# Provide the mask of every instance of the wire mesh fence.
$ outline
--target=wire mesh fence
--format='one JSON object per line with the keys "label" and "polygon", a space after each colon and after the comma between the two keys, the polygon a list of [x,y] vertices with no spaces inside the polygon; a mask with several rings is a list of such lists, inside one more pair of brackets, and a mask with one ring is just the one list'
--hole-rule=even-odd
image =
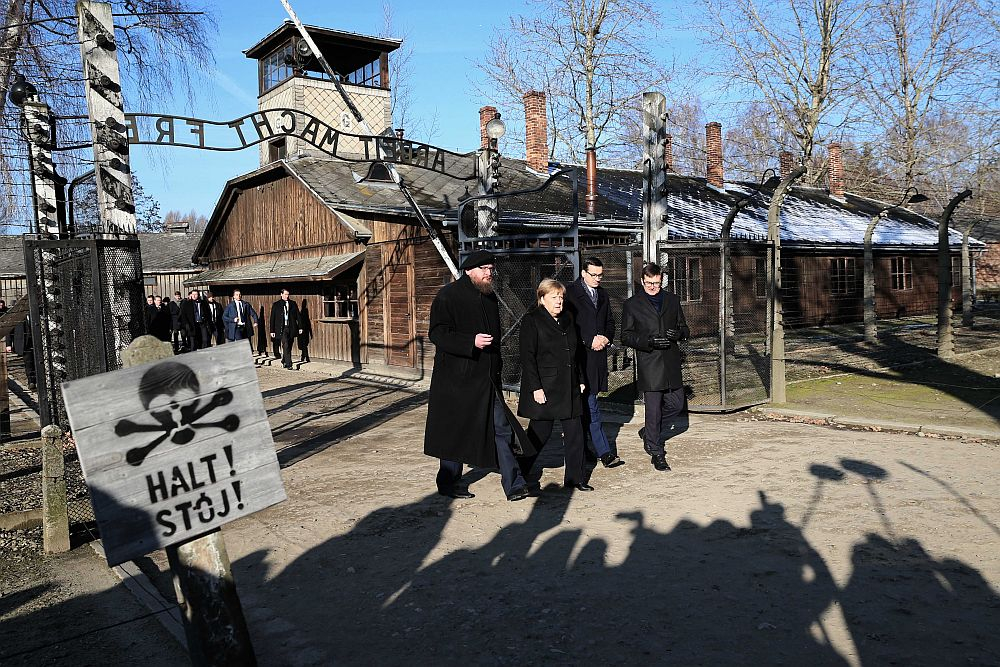
{"label": "wire mesh fence", "polygon": [[724,244],[720,241],[688,243],[660,243],[658,252],[666,289],[678,295],[690,332],[690,338],[680,344],[684,380],[688,387],[689,407],[710,410],[730,410],[768,401],[770,385],[770,343],[768,339],[769,269],[771,254],[768,244],[759,241],[731,240]]}

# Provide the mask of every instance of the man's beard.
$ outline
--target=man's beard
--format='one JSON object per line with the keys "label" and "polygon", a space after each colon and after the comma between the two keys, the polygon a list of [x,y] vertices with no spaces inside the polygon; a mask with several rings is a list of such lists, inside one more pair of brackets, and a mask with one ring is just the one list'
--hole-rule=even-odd
{"label": "man's beard", "polygon": [[473,283],[477,290],[484,294],[492,294],[493,290],[492,281],[484,278],[479,278],[478,280],[470,275],[470,279]]}

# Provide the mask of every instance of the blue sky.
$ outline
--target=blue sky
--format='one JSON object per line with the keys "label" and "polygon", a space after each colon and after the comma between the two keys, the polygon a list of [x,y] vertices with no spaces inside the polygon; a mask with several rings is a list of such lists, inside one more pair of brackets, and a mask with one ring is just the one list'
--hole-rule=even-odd
{"label": "blue sky", "polygon": [[[413,114],[418,117],[438,116],[438,133],[430,142],[445,148],[464,151],[474,149],[478,143],[478,108],[496,101],[479,98],[471,82],[479,75],[472,62],[482,57],[495,28],[507,25],[509,16],[525,12],[528,4],[522,1],[471,3],[466,0],[437,0],[433,2],[408,1],[391,2],[396,35],[405,32],[413,51],[410,68],[413,79]],[[256,62],[241,53],[288,18],[279,0],[249,0],[245,2],[226,1],[214,3],[218,32],[211,47],[217,62],[200,82],[193,108],[181,100],[151,111],[167,114],[190,115],[206,119],[229,120],[256,110],[257,82]],[[159,201],[162,214],[170,210],[195,211],[210,215],[226,181],[258,166],[258,152],[254,149],[225,153],[166,147],[134,146],[132,152],[133,167],[147,192]],[[365,3],[343,1],[291,0],[294,10],[305,23],[366,34],[380,34],[384,25],[382,2],[376,0]],[[673,2],[660,2],[665,14],[671,13]]]}
{"label": "blue sky", "polygon": [[[522,11],[523,3],[513,2],[472,4],[466,1],[440,0],[433,2],[393,2],[394,23],[407,32],[414,51],[411,68],[414,79],[414,113],[419,116],[438,114],[439,131],[432,143],[451,149],[471,150],[478,144],[478,108],[490,102],[477,98],[470,83],[476,72],[471,62],[482,54],[495,26],[505,25],[508,15]],[[214,68],[200,84],[193,109],[181,101],[153,110],[167,114],[189,114],[206,119],[229,120],[257,110],[257,64],[241,53],[288,18],[279,0],[255,0],[241,3],[228,0],[216,4],[215,15],[219,28],[212,49],[216,60]],[[161,213],[174,209],[184,212],[194,209],[209,216],[227,179],[256,168],[259,156],[255,149],[226,153],[167,147],[133,146],[132,164],[146,191],[160,202]],[[384,20],[381,2],[323,2],[315,0],[292,0],[292,6],[304,23],[373,35],[383,31]]]}

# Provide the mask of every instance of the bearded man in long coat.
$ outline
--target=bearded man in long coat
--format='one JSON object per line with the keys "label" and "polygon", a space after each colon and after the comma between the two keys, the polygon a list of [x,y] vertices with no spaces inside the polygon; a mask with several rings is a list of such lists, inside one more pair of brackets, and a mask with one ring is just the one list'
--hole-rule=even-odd
{"label": "bearded man in long coat", "polygon": [[504,493],[511,502],[529,497],[528,487],[512,448],[515,436],[520,444],[520,453],[531,454],[527,438],[500,394],[501,364],[501,337],[498,300],[493,291],[493,255],[486,251],[475,251],[460,265],[465,274],[439,291],[431,306],[429,336],[436,349],[432,375],[424,444],[425,454],[441,459],[437,480],[438,493],[453,498],[473,498],[473,494],[459,484],[464,464],[486,468],[499,468]]}

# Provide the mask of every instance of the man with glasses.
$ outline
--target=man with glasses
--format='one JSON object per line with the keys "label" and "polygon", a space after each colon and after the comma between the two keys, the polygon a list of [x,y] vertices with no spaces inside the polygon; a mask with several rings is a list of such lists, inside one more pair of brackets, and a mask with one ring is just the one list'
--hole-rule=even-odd
{"label": "man with glasses", "polygon": [[609,297],[601,285],[604,275],[604,265],[597,257],[589,257],[583,260],[583,268],[579,278],[570,284],[566,292],[566,302],[573,315],[585,353],[583,357],[583,369],[585,373],[587,413],[584,421],[588,429],[595,452],[604,467],[610,468],[625,464],[612,450],[603,429],[598,394],[608,390],[608,374],[607,349],[614,335],[615,327],[611,313]]}
{"label": "man with glasses", "polygon": [[501,367],[501,336],[498,299],[493,290],[494,256],[486,251],[475,251],[463,261],[460,268],[464,273],[458,280],[443,287],[432,302],[428,336],[436,348],[431,379],[424,443],[424,454],[441,459],[436,485],[440,494],[455,499],[473,498],[473,494],[459,484],[464,464],[482,468],[499,468],[503,490],[509,501],[523,500],[530,495],[514,451],[514,439],[521,444],[516,454],[529,456],[535,453],[517,420],[507,406],[500,391]]}
{"label": "man with glasses", "polygon": [[661,471],[671,470],[666,460],[662,433],[671,420],[683,412],[685,405],[685,392],[681,375],[681,355],[677,342],[688,338],[689,332],[678,296],[662,289],[662,271],[658,265],[651,263],[644,266],[642,273],[643,291],[627,299],[623,305],[622,342],[637,351],[638,389],[643,392],[645,410],[644,447],[655,469]]}

